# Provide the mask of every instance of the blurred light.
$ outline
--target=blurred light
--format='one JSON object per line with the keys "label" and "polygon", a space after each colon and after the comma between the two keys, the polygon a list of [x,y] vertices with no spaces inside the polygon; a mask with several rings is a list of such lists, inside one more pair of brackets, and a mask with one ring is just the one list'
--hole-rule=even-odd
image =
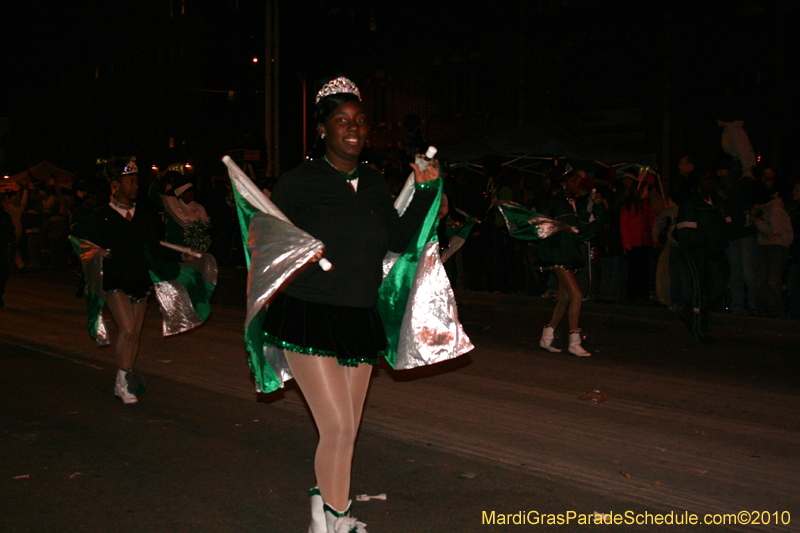
{"label": "blurred light", "polygon": [[186,165],[185,163],[185,168],[190,169],[192,168],[192,165],[188,163]]}
{"label": "blurred light", "polygon": [[760,155],[758,156],[757,157],[757,162],[761,162],[762,156]]}
{"label": "blurred light", "polygon": [[258,57],[253,57],[252,62],[254,63],[258,63]]}
{"label": "blurred light", "polygon": [[5,179],[9,179],[10,177],[9,175],[5,175],[4,178]]}
{"label": "blurred light", "polygon": [[154,171],[158,171],[159,170],[157,166],[156,165],[152,165],[151,169]]}

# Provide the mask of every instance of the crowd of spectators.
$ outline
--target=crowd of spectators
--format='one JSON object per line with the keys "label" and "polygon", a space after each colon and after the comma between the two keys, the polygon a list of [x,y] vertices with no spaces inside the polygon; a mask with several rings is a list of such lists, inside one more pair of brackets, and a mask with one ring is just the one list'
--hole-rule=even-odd
{"label": "crowd of spectators", "polygon": [[[667,185],[654,171],[635,166],[603,169],[585,176],[581,185],[585,195],[601,195],[608,212],[603,232],[586,246],[587,261],[591,266],[578,275],[586,299],[601,303],[665,306],[678,310],[693,298],[693,282],[681,257],[681,246],[675,231],[685,202],[698,196],[703,177],[713,184],[714,203],[723,206],[731,221],[725,229],[708,236],[723,247],[731,273],[725,296],[715,309],[738,314],[800,319],[800,244],[793,238],[800,222],[800,180],[791,172],[781,175],[768,163],[743,173],[740,162],[721,152],[713,161],[701,162],[689,155],[680,159],[677,176]],[[555,276],[538,271],[537,243],[510,238],[496,205],[500,201],[513,201],[537,212],[560,184],[563,169],[556,168],[544,175],[523,173],[511,168],[500,168],[496,174],[485,175],[468,169],[455,170],[446,178],[445,191],[450,197],[449,225],[465,222],[464,212],[480,221],[455,259],[458,263],[454,286],[490,291],[555,297]]]}
{"label": "crowd of spectators", "polygon": [[[77,178],[71,183],[56,184],[55,178],[45,181],[27,177],[13,185],[0,195],[3,209],[10,215],[14,229],[9,255],[12,263],[17,269],[52,269],[59,270],[77,267],[77,257],[72,252],[68,238],[71,234],[80,238],[85,237],[88,226],[97,208],[110,200],[110,190],[106,181],[93,175],[87,179]],[[232,246],[234,233],[238,231],[231,189],[227,175],[190,177],[174,171],[143,176],[137,201],[146,203],[151,211],[159,214],[159,223],[163,238],[169,220],[162,201],[154,201],[162,192],[166,198],[183,197],[186,204],[192,206],[192,200],[185,199],[188,194],[174,195],[173,187],[183,188],[191,182],[193,195],[209,214],[203,218],[211,220],[210,238],[214,241],[210,248],[223,266],[233,263],[237,248]],[[152,185],[156,185],[158,190],[150,190]]]}
{"label": "crowd of spectators", "polygon": [[[681,247],[675,230],[683,203],[698,193],[701,176],[712,176],[717,194],[732,219],[727,234],[717,236],[724,241],[730,276],[726,298],[717,310],[743,314],[800,319],[800,244],[793,238],[800,221],[800,179],[792,172],[779,173],[768,163],[743,173],[740,162],[723,153],[712,162],[701,162],[689,155],[681,158],[671,183],[665,183],[652,171],[643,171],[635,166],[586,171],[580,185],[585,194],[599,195],[608,208],[603,232],[583,247],[588,266],[577,275],[586,300],[631,305],[662,305],[677,309],[692,299],[693,286],[681,257]],[[490,159],[483,165],[484,173],[467,168],[443,169],[445,204],[441,212],[440,241],[446,241],[444,229],[475,222],[464,246],[444,264],[455,288],[554,297],[557,284],[554,275],[538,270],[537,241],[523,241],[510,237],[496,203],[510,200],[536,212],[560,186],[564,169],[556,166],[544,173],[521,172]],[[2,195],[2,205],[15,226],[9,261],[18,268],[78,269],[77,257],[71,251],[68,235],[83,236],[95,209],[109,199],[108,187],[101,179],[77,179],[71,187],[59,186],[54,179],[39,182],[28,177]],[[230,181],[222,168],[215,173],[185,177],[174,172],[141,176],[139,202],[148,202],[148,208],[159,214],[162,233],[168,220],[162,201],[191,182],[194,202],[207,212],[209,249],[221,267],[244,267],[244,256]],[[407,177],[410,158],[402,149],[378,154],[366,152],[367,162],[382,171],[393,191],[398,192]],[[274,182],[262,178],[255,181],[268,194]],[[162,203],[152,201],[161,193]],[[158,189],[146,192],[154,182]]]}
{"label": "crowd of spectators", "polygon": [[27,177],[2,195],[2,206],[13,222],[14,233],[9,252],[12,263],[18,268],[43,268],[66,269],[72,261],[68,239],[70,218],[82,205],[82,199],[74,194],[71,189],[66,189],[60,186],[53,177],[46,181],[39,181]]}

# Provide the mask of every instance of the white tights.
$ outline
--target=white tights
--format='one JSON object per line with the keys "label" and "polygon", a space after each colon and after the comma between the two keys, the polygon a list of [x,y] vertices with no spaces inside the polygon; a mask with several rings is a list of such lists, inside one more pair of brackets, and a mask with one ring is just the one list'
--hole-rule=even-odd
{"label": "white tights", "polygon": [[324,502],[340,512],[346,509],[349,499],[351,466],[355,443],[372,369],[371,365],[363,363],[356,367],[341,366],[335,357],[306,355],[285,351],[285,355],[291,371],[309,406],[320,436],[315,458],[315,472],[320,492]]}

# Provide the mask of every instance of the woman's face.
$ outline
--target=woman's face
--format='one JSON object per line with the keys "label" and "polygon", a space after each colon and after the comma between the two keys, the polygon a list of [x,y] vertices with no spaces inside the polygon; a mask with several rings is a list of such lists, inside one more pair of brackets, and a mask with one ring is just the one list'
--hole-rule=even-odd
{"label": "woman's face", "polygon": [[326,147],[326,155],[330,161],[336,164],[335,160],[351,162],[357,161],[365,145],[368,134],[368,129],[365,112],[361,102],[351,101],[343,104],[334,110],[327,118],[324,124],[318,124],[318,133],[324,136]]}

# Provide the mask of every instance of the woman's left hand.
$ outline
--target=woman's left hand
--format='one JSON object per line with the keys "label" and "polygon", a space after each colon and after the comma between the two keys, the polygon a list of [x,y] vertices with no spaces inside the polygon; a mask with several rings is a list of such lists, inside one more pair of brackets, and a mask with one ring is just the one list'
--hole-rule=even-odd
{"label": "woman's left hand", "polygon": [[428,166],[425,171],[421,171],[419,167],[416,163],[410,163],[415,175],[415,180],[417,183],[421,183],[438,179],[440,174],[438,161],[434,159]]}

